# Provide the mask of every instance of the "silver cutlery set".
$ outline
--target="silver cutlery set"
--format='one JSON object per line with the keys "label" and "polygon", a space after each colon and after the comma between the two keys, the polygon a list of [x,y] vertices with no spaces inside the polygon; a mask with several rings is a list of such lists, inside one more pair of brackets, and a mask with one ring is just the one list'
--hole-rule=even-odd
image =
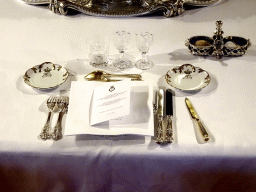
{"label": "silver cutlery set", "polygon": [[[156,143],[161,144],[167,144],[173,142],[173,94],[171,89],[163,90],[165,89],[159,89],[156,93],[156,102],[154,110],[154,114],[156,115],[157,121],[157,125],[155,137]],[[39,136],[40,139],[45,141],[51,139],[55,141],[62,139],[62,120],[63,116],[67,113],[68,109],[69,101],[69,96],[50,96],[47,101],[47,106],[49,111],[48,113],[47,120]],[[210,138],[199,117],[192,104],[188,98],[185,98],[185,102],[189,112],[192,118],[197,124],[205,142],[208,142]],[[52,130],[51,127],[51,120],[54,113],[58,113],[58,117],[57,122]]]}
{"label": "silver cutlery set", "polygon": [[[48,98],[47,102],[47,106],[49,110],[46,123],[45,124],[39,136],[40,139],[45,141],[51,139],[57,141],[61,139],[62,137],[62,119],[64,114],[67,113],[69,102],[69,97],[67,96],[52,96]],[[53,115],[51,114],[58,112],[58,117],[57,122],[53,129],[52,131],[51,129],[51,119]]]}
{"label": "silver cutlery set", "polygon": [[173,97],[172,92],[169,88],[168,90],[159,89],[156,94],[156,111],[155,115],[156,115],[158,123],[156,131],[156,142],[159,144],[172,143],[173,141],[173,129],[172,125],[173,113]]}
{"label": "silver cutlery set", "polygon": [[[156,103],[154,113],[156,116],[157,120],[157,124],[156,135],[155,137],[158,144],[165,144],[172,143],[173,141],[173,95],[171,90],[169,89],[165,90],[163,89],[159,89],[156,94]],[[210,138],[209,135],[201,121],[190,100],[187,98],[185,98],[185,102],[189,112],[192,118],[197,124],[199,128],[199,130],[202,135],[204,142],[208,142]]]}

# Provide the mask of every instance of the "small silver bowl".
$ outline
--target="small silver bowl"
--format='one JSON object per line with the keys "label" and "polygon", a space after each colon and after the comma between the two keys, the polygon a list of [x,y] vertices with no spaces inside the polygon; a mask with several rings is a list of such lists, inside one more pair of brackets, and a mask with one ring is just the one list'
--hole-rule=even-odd
{"label": "small silver bowl", "polygon": [[248,40],[242,37],[234,36],[227,36],[229,37],[225,37],[223,41],[224,41],[224,47],[223,49],[224,55],[229,56],[241,56],[245,54],[247,50],[251,45],[249,38]]}
{"label": "small silver bowl", "polygon": [[189,49],[193,55],[206,56],[211,55],[213,52],[214,47],[213,44],[214,40],[212,38],[205,36],[193,36],[187,40],[185,44]]}

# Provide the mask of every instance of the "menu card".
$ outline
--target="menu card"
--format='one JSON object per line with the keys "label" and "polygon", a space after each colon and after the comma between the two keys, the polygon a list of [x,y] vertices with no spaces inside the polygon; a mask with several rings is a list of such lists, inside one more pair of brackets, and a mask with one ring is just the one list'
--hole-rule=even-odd
{"label": "menu card", "polygon": [[128,115],[130,112],[130,87],[128,86],[124,86],[122,81],[117,83],[113,84],[105,84],[105,85],[94,88],[93,96],[92,100],[92,111],[91,115],[90,124],[93,125],[106,121]]}
{"label": "menu card", "polygon": [[[127,81],[113,82],[79,81],[75,81],[71,83],[69,108],[68,111],[65,125],[63,126],[64,130],[64,135],[76,135],[80,134],[101,135],[143,135],[154,136],[154,127],[153,104],[153,87],[146,82],[142,81]],[[98,109],[94,107],[103,103],[105,103],[99,99],[111,96],[108,101],[119,99],[117,100],[123,99],[124,103],[121,102],[115,106],[124,108],[120,111],[114,109],[114,111],[119,112],[112,116],[105,115],[101,117],[98,113],[101,109],[107,109],[115,108],[114,105],[110,107],[106,105]],[[111,93],[107,92],[111,89],[116,89],[118,94],[114,98]],[[95,117],[100,119],[92,121]]]}

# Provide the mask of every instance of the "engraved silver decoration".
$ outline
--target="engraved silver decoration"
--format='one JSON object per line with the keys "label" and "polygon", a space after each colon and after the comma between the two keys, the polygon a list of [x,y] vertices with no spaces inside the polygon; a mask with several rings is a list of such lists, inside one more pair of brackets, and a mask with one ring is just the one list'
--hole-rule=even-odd
{"label": "engraved silver decoration", "polygon": [[167,143],[172,143],[173,139],[173,132],[172,121],[172,117],[171,115],[167,115],[166,118],[167,124],[166,129],[167,127],[166,132],[166,137],[165,139]]}
{"label": "engraved silver decoration", "polygon": [[202,6],[207,6],[218,2],[221,0],[21,0],[29,4],[49,4],[49,8],[52,12],[57,13],[64,15],[68,14],[68,9],[73,9],[88,15],[99,16],[119,17],[136,16],[145,15],[159,10],[163,10],[163,15],[166,17],[181,15],[185,10],[183,5]]}
{"label": "engraved silver decoration", "polygon": [[57,103],[56,104],[59,111],[59,114],[57,122],[55,126],[51,135],[51,138],[56,141],[57,141],[63,138],[62,134],[62,119],[64,114],[67,113],[69,102],[69,97],[65,96],[61,96],[57,99]]}
{"label": "engraved silver decoration", "polygon": [[156,113],[158,123],[156,131],[156,142],[159,144],[163,144],[165,142],[164,133],[163,135],[164,119],[164,107],[165,95],[165,91],[163,89],[159,89],[156,94],[157,94],[156,97],[157,112]]}
{"label": "engraved silver decoration", "polygon": [[202,36],[194,36],[186,40],[185,44],[193,55],[204,56],[213,56],[217,58],[217,59],[221,59],[224,56],[241,56],[245,54],[247,50],[251,45],[250,39],[246,39],[242,37],[234,36],[223,37],[224,32],[223,32],[222,28],[223,22],[219,20],[217,21],[216,22],[216,30],[213,36],[214,37]]}
{"label": "engraved silver decoration", "polygon": [[53,111],[55,107],[57,101],[57,97],[52,96],[48,98],[47,102],[47,106],[49,110],[46,123],[45,124],[39,136],[39,139],[44,140],[44,141],[50,139],[51,139],[50,129],[51,129],[50,123]]}

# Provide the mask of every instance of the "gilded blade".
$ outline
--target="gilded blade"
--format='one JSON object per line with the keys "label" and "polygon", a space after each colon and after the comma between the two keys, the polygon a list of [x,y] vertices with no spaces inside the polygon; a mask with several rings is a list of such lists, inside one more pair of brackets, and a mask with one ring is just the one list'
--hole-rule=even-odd
{"label": "gilded blade", "polygon": [[201,133],[205,142],[209,141],[210,138],[209,135],[204,127],[204,126],[200,120],[198,115],[195,110],[192,104],[188,98],[185,98],[185,101],[189,111],[193,119],[195,119],[197,123]]}
{"label": "gilded blade", "polygon": [[188,98],[185,98],[185,101],[189,111],[193,119],[194,118],[195,119],[199,119],[199,117],[192,104]]}

